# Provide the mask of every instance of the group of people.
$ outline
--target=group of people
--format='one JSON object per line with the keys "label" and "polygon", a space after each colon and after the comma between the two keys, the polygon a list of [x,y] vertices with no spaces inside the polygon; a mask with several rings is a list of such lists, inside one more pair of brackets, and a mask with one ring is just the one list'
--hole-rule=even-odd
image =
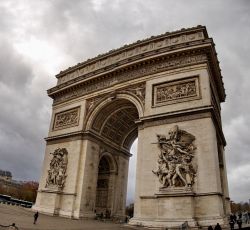
{"label": "group of people", "polygon": [[[238,229],[242,229],[242,224],[243,222],[247,224],[249,224],[250,222],[250,212],[242,212],[244,213],[233,214],[230,215],[229,220],[230,229],[233,230],[236,223],[238,225]],[[221,227],[218,222],[217,224],[214,228],[210,225],[209,227],[208,225],[208,230],[221,230]]]}
{"label": "group of people", "polygon": [[208,225],[208,230],[222,230],[222,229],[219,223],[217,223],[214,228],[210,225],[209,227]]}
{"label": "group of people", "polygon": [[242,227],[243,220],[246,224],[249,224],[250,217],[250,213],[248,212],[243,212],[243,215],[242,213],[238,213],[237,217],[235,214],[231,214],[229,218],[229,223],[231,230],[235,229],[234,228],[235,223],[236,224],[238,225],[238,229],[241,229]]}

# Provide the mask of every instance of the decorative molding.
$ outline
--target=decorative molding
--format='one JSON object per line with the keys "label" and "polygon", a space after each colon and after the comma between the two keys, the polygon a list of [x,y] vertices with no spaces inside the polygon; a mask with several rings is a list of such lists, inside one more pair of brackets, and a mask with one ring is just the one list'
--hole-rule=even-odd
{"label": "decorative molding", "polygon": [[205,196],[223,196],[223,194],[219,192],[215,192],[199,193],[192,192],[188,191],[186,193],[184,189],[183,192],[174,193],[173,191],[173,193],[169,193],[155,194],[151,196],[149,196],[143,195],[139,197],[142,199],[155,199],[163,197],[179,197],[184,196],[186,197],[187,195],[196,197]]}
{"label": "decorative molding", "polygon": [[162,193],[168,192],[167,193],[175,192],[173,193],[184,192],[191,192],[191,188],[194,183],[196,175],[197,169],[194,165],[193,159],[195,155],[196,146],[194,144],[195,137],[191,134],[181,129],[176,125],[168,132],[169,136],[167,137],[164,135],[157,135],[158,142],[156,143],[161,151],[158,155],[158,165],[157,169],[152,171],[158,178],[162,186],[159,191]]}
{"label": "decorative molding", "polygon": [[213,109],[212,106],[203,106],[193,109],[186,109],[173,112],[170,112],[162,114],[154,115],[156,116],[141,117],[139,122],[139,129],[143,129],[149,127],[167,124],[176,123],[192,120],[207,118],[212,118]]}
{"label": "decorative molding", "polygon": [[66,111],[60,112],[55,114],[53,129],[54,130],[64,129],[67,128],[75,126],[78,126],[79,123],[80,107],[77,107]]}
{"label": "decorative molding", "polygon": [[140,101],[141,101],[144,106],[145,104],[145,93],[146,87],[145,82],[137,84],[136,84],[126,88],[123,90],[121,91],[129,92],[133,94],[137,97],[138,97]]}
{"label": "decorative molding", "polygon": [[64,187],[67,175],[66,174],[67,167],[68,163],[68,152],[66,148],[57,148],[53,153],[49,153],[53,155],[53,157],[50,162],[50,167],[48,171],[48,174],[45,187],[49,189],[58,190],[62,190]]}
{"label": "decorative molding", "polygon": [[63,91],[58,94],[53,95],[54,100],[54,104],[58,104],[84,95],[110,87],[123,82],[139,78],[145,76],[150,75],[169,70],[175,68],[179,68],[184,67],[188,65],[191,65],[203,63],[207,61],[207,57],[206,54],[199,54],[195,55],[185,56],[179,57],[156,60],[153,62],[148,64],[144,63],[145,64],[130,69],[126,71],[117,73],[118,74],[113,74],[104,78],[103,76],[101,80],[96,79],[96,81],[90,80],[84,82],[76,86],[70,90]]}
{"label": "decorative molding", "polygon": [[192,100],[199,99],[201,98],[200,94],[199,85],[199,81],[198,76],[196,77],[190,77],[186,79],[182,80],[178,80],[166,82],[154,85],[153,86],[153,94],[152,105],[153,107],[157,106],[161,106],[186,101]]}
{"label": "decorative molding", "polygon": [[176,46],[182,44],[186,44],[190,45],[191,42],[200,41],[208,38],[207,33],[205,27],[200,26],[200,27],[193,28],[165,34],[157,36],[153,36],[150,38],[143,41],[138,41],[135,43],[130,45],[126,45],[116,50],[112,50],[106,54],[97,56],[96,58],[90,59],[73,67],[71,67],[64,71],[60,72],[57,76],[59,85],[68,81],[74,79],[78,77],[107,67],[119,62],[124,62],[124,60],[133,58],[139,55],[143,56],[150,52],[159,50],[164,48]]}
{"label": "decorative molding", "polygon": [[86,108],[85,112],[87,116],[88,115],[90,111],[94,109],[98,103],[99,104],[103,99],[103,97],[104,99],[106,95],[104,93],[104,95],[93,97],[89,99],[86,100]]}
{"label": "decorative molding", "polygon": [[129,94],[127,93],[131,94],[140,100],[143,106],[145,105],[145,82],[142,82],[142,83],[131,85],[132,86],[122,88],[110,93],[104,94],[103,94],[100,96],[93,97],[89,99],[87,99],[86,104],[86,118],[90,112],[91,111],[102,101],[103,101],[108,98],[114,97],[118,94],[122,93]]}

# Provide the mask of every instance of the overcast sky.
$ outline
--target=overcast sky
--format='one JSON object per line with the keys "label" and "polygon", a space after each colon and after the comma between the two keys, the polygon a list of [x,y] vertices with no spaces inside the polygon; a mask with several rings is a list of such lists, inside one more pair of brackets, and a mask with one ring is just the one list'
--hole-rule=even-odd
{"label": "overcast sky", "polygon": [[[218,1],[184,0],[84,0],[0,0],[0,130],[0,169],[11,171],[15,179],[28,180],[39,180],[46,142],[42,139],[47,136],[50,119],[52,101],[46,94],[47,89],[55,86],[56,82],[55,74],[68,67],[110,50],[151,36],[199,25],[206,25],[209,34],[215,41],[227,95],[226,102],[222,105],[223,127],[227,142],[226,155],[229,187],[231,199],[235,201],[247,201],[250,197],[250,101],[249,96],[250,74],[250,0],[222,0]],[[129,194],[129,200],[132,200],[134,184],[130,181]],[[130,169],[130,178],[134,179],[134,169]]]}

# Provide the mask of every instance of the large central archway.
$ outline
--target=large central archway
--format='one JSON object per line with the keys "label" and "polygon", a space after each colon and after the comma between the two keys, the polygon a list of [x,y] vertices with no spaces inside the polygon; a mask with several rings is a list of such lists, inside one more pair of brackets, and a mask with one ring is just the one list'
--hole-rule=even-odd
{"label": "large central archway", "polygon": [[[115,98],[111,97],[106,99],[101,102],[89,116],[89,120],[87,120],[87,124],[86,129],[91,131],[108,141],[112,142],[112,144],[116,144],[118,148],[123,148],[129,151],[130,148],[138,133],[136,121],[138,121],[139,117],[138,108],[132,103],[137,101],[136,105],[142,110],[139,102],[134,98],[130,96],[126,95],[126,99],[122,95],[117,94]],[[129,101],[132,100],[133,98],[133,102]]]}
{"label": "large central archway", "polygon": [[134,96],[117,93],[105,98],[100,99],[89,113],[86,120],[86,129],[91,135],[97,137],[92,141],[96,144],[100,150],[98,171],[96,175],[97,180],[95,207],[97,214],[106,213],[113,216],[124,216],[125,207],[126,201],[127,183],[129,160],[131,155],[129,151],[131,146],[138,134],[138,126],[136,122],[139,120],[139,115],[137,107],[142,111],[141,102]]}

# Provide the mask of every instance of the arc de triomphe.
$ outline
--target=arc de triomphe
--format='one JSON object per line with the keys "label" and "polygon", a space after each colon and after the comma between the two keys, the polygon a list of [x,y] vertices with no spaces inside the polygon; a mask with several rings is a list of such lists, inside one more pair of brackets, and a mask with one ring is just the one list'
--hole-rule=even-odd
{"label": "arc de triomphe", "polygon": [[73,218],[94,217],[96,213],[109,212],[111,216],[124,217],[127,188],[128,170],[131,143],[138,137],[138,146],[136,176],[136,188],[134,216],[129,224],[162,227],[180,226],[184,221],[188,221],[189,226],[205,226],[217,223],[226,224],[226,216],[230,211],[224,150],[226,142],[222,131],[220,105],[225,99],[225,92],[218,60],[213,41],[208,35],[205,26],[196,27],[159,35],[120,48],[78,64],[61,72],[56,76],[58,81],[56,86],[48,90],[48,94],[53,100],[51,124],[46,142],[46,150],[36,203],[32,209],[45,213]]}

